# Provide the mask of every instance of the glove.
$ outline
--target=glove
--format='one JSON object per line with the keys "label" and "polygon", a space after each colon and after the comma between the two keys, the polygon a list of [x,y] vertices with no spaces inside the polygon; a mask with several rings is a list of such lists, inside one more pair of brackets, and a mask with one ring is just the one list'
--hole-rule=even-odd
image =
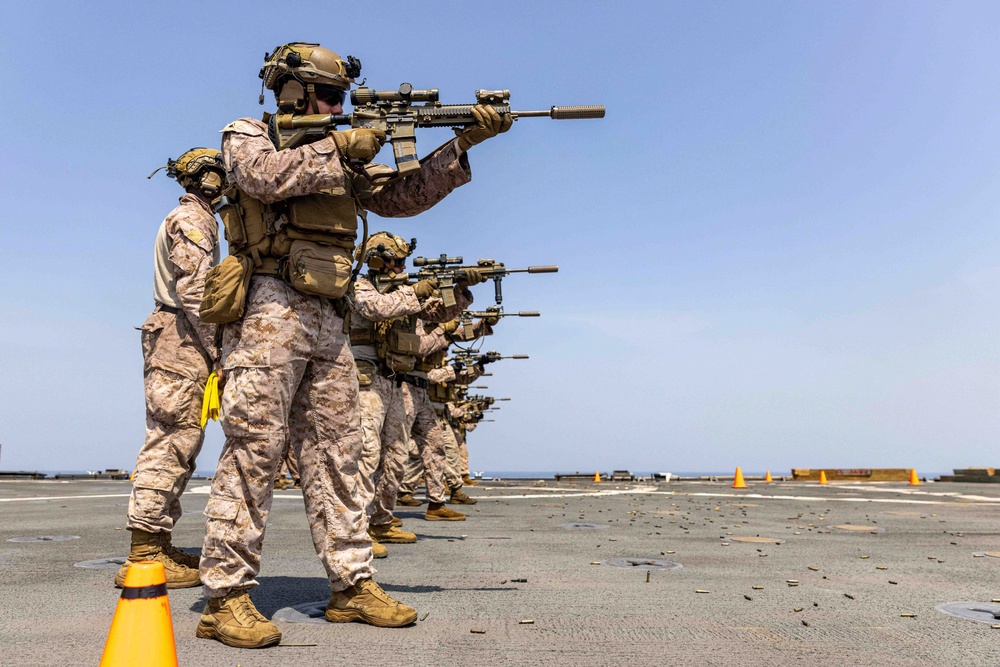
{"label": "glove", "polygon": [[499,316],[489,316],[481,319],[486,325],[491,326],[495,326],[499,324],[500,318]]}
{"label": "glove", "polygon": [[472,109],[472,114],[477,121],[476,125],[456,131],[459,141],[459,148],[465,152],[471,147],[510,129],[513,119],[509,113],[501,116],[492,105],[475,105]]}
{"label": "glove", "polygon": [[463,269],[459,278],[459,282],[464,285],[470,286],[479,284],[484,282],[488,279],[484,274],[483,270],[469,268],[471,269]]}
{"label": "glove", "polygon": [[364,163],[370,162],[377,154],[386,140],[386,135],[384,131],[370,128],[353,128],[342,131],[334,131],[329,133],[341,156]]}
{"label": "glove", "polygon": [[460,323],[458,319],[454,319],[443,323],[440,325],[445,334],[450,334],[454,333],[457,329]]}
{"label": "glove", "polygon": [[426,299],[433,295],[438,286],[438,282],[436,280],[428,279],[424,279],[419,281],[412,286],[414,292],[419,299]]}

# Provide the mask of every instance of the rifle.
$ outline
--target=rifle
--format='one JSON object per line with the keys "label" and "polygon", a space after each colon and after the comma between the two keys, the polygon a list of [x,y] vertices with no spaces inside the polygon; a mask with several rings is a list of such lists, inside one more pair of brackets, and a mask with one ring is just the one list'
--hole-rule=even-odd
{"label": "rifle", "polygon": [[488,364],[503,359],[529,359],[529,355],[514,355],[504,356],[495,351],[489,351],[482,355],[478,355],[474,352],[465,350],[458,350],[451,358],[445,361],[457,363],[460,367],[470,366],[478,364]]}
{"label": "rifle", "polygon": [[[274,114],[268,120],[269,137],[278,150],[296,147],[308,139],[325,135],[328,131],[339,126],[374,128],[383,130],[392,143],[398,176],[404,176],[420,170],[420,165],[416,152],[415,128],[434,127],[466,128],[477,124],[472,113],[473,104],[442,105],[438,100],[438,89],[415,90],[410,83],[402,83],[397,91],[377,91],[365,86],[351,91],[352,114],[312,114],[308,115]],[[532,117],[548,117],[559,120],[573,119],[604,118],[605,111],[604,105],[554,106],[548,110],[528,111],[512,111],[509,106],[510,90],[476,90],[476,104],[492,106],[501,115],[508,114],[515,120]]]}
{"label": "rifle", "polygon": [[459,316],[460,321],[464,324],[471,324],[474,318],[484,318],[523,317],[540,317],[540,312],[534,311],[504,312],[501,306],[490,306],[484,311],[474,311],[464,310]]}
{"label": "rifle", "polygon": [[488,406],[492,406],[497,401],[508,401],[512,400],[508,397],[498,399],[493,397],[478,395],[467,395],[462,401],[458,401],[457,404],[464,405],[474,403],[482,404]]}
{"label": "rifle", "polygon": [[443,254],[437,258],[416,257],[413,262],[415,267],[422,267],[416,272],[396,274],[391,276],[383,275],[376,276],[376,285],[380,290],[384,286],[406,283],[412,280],[421,280],[428,279],[437,281],[445,308],[456,306],[455,291],[458,284],[464,280],[466,269],[475,269],[495,282],[495,299],[498,306],[503,302],[501,280],[512,273],[558,273],[558,266],[553,265],[543,266],[532,266],[520,269],[507,269],[503,263],[490,259],[479,259],[475,265],[462,265],[463,260],[462,256],[452,257]]}

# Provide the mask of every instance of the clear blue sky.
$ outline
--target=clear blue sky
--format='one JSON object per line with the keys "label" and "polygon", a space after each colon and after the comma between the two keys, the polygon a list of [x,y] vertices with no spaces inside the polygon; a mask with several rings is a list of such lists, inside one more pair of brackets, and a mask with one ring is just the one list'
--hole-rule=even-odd
{"label": "clear blue sky", "polygon": [[[472,468],[500,470],[714,470],[838,466],[914,466],[927,471],[1000,463],[1000,267],[997,219],[1000,212],[1000,5],[993,2],[382,3],[317,7],[301,18],[273,3],[39,3],[26,3],[0,29],[0,78],[7,116],[0,133],[1,242],[0,247],[0,469],[131,468],[143,438],[142,366],[137,327],[151,310],[151,259],[155,229],[181,193],[175,182],[146,174],[193,145],[218,146],[220,128],[237,117],[260,114],[258,69],[264,52],[285,41],[310,40],[361,58],[369,85],[438,87],[444,103],[468,102],[476,88],[510,88],[515,109],[600,102],[609,108],[604,121],[520,120],[508,135],[472,150],[474,180],[418,219],[375,221],[373,226],[420,238],[420,253],[498,258],[512,265],[559,263],[560,274],[512,278],[505,283],[505,305],[512,310],[541,310],[542,319],[506,322],[486,347],[533,357],[494,365],[493,392],[514,399],[470,437]],[[198,468],[212,469],[222,440],[214,423]],[[442,132],[423,132],[417,140],[423,154],[445,139]],[[490,289],[483,286],[477,304],[489,305]]]}

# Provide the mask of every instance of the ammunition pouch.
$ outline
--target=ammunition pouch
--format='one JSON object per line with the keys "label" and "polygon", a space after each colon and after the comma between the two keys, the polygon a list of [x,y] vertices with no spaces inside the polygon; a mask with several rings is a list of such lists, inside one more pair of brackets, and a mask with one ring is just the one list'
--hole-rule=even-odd
{"label": "ammunition pouch", "polygon": [[415,367],[416,370],[423,372],[429,372],[444,365],[447,354],[447,350],[441,350],[419,359]]}
{"label": "ammunition pouch", "polygon": [[230,255],[210,270],[206,277],[202,301],[199,310],[199,317],[203,322],[215,324],[225,324],[238,320],[243,316],[253,269],[252,261],[249,257],[234,255]]}
{"label": "ammunition pouch", "polygon": [[271,255],[271,237],[274,232],[276,216],[274,208],[248,195],[234,185],[225,189],[219,198],[213,202],[215,210],[222,219],[226,238],[231,255],[240,254],[255,258]]}
{"label": "ammunition pouch", "polygon": [[351,345],[373,345],[375,342],[374,332],[370,329],[352,328],[349,334]]}
{"label": "ammunition pouch", "polygon": [[388,368],[395,372],[410,372],[416,364],[420,343],[420,337],[416,334],[393,327],[388,330],[386,341],[385,362]]}
{"label": "ammunition pouch", "polygon": [[[289,224],[297,230],[305,232],[319,232],[325,235],[333,235],[349,238],[350,249],[353,249],[357,231],[357,217],[355,201],[349,196],[336,196],[316,194],[299,197],[294,197],[284,202],[287,207]],[[345,179],[345,184],[350,182],[349,177]]]}
{"label": "ammunition pouch", "polygon": [[445,403],[457,400],[457,395],[454,385],[450,384],[431,383],[428,388],[428,395],[431,401],[441,403]]}
{"label": "ammunition pouch", "polygon": [[358,381],[360,387],[366,387],[371,385],[375,376],[380,374],[378,366],[368,361],[360,359],[356,359]]}
{"label": "ammunition pouch", "polygon": [[[398,373],[405,373],[413,370],[417,362],[420,344],[420,336],[416,334],[415,317],[404,317],[382,322],[377,322],[368,335],[380,359],[391,372]],[[359,342],[365,334],[359,330],[357,336]],[[352,342],[356,339],[352,331]]]}

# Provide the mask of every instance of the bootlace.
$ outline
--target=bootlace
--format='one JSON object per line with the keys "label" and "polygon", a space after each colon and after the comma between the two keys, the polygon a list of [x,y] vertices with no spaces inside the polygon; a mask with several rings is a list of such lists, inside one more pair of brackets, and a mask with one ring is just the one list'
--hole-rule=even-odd
{"label": "bootlace", "polygon": [[382,602],[387,605],[392,604],[396,604],[396,601],[389,597],[381,587],[372,579],[365,579],[360,582],[358,586],[362,591]]}
{"label": "bootlace", "polygon": [[241,621],[245,620],[253,622],[267,622],[267,620],[254,606],[249,595],[245,593],[238,597],[234,602],[234,615],[241,617]]}

